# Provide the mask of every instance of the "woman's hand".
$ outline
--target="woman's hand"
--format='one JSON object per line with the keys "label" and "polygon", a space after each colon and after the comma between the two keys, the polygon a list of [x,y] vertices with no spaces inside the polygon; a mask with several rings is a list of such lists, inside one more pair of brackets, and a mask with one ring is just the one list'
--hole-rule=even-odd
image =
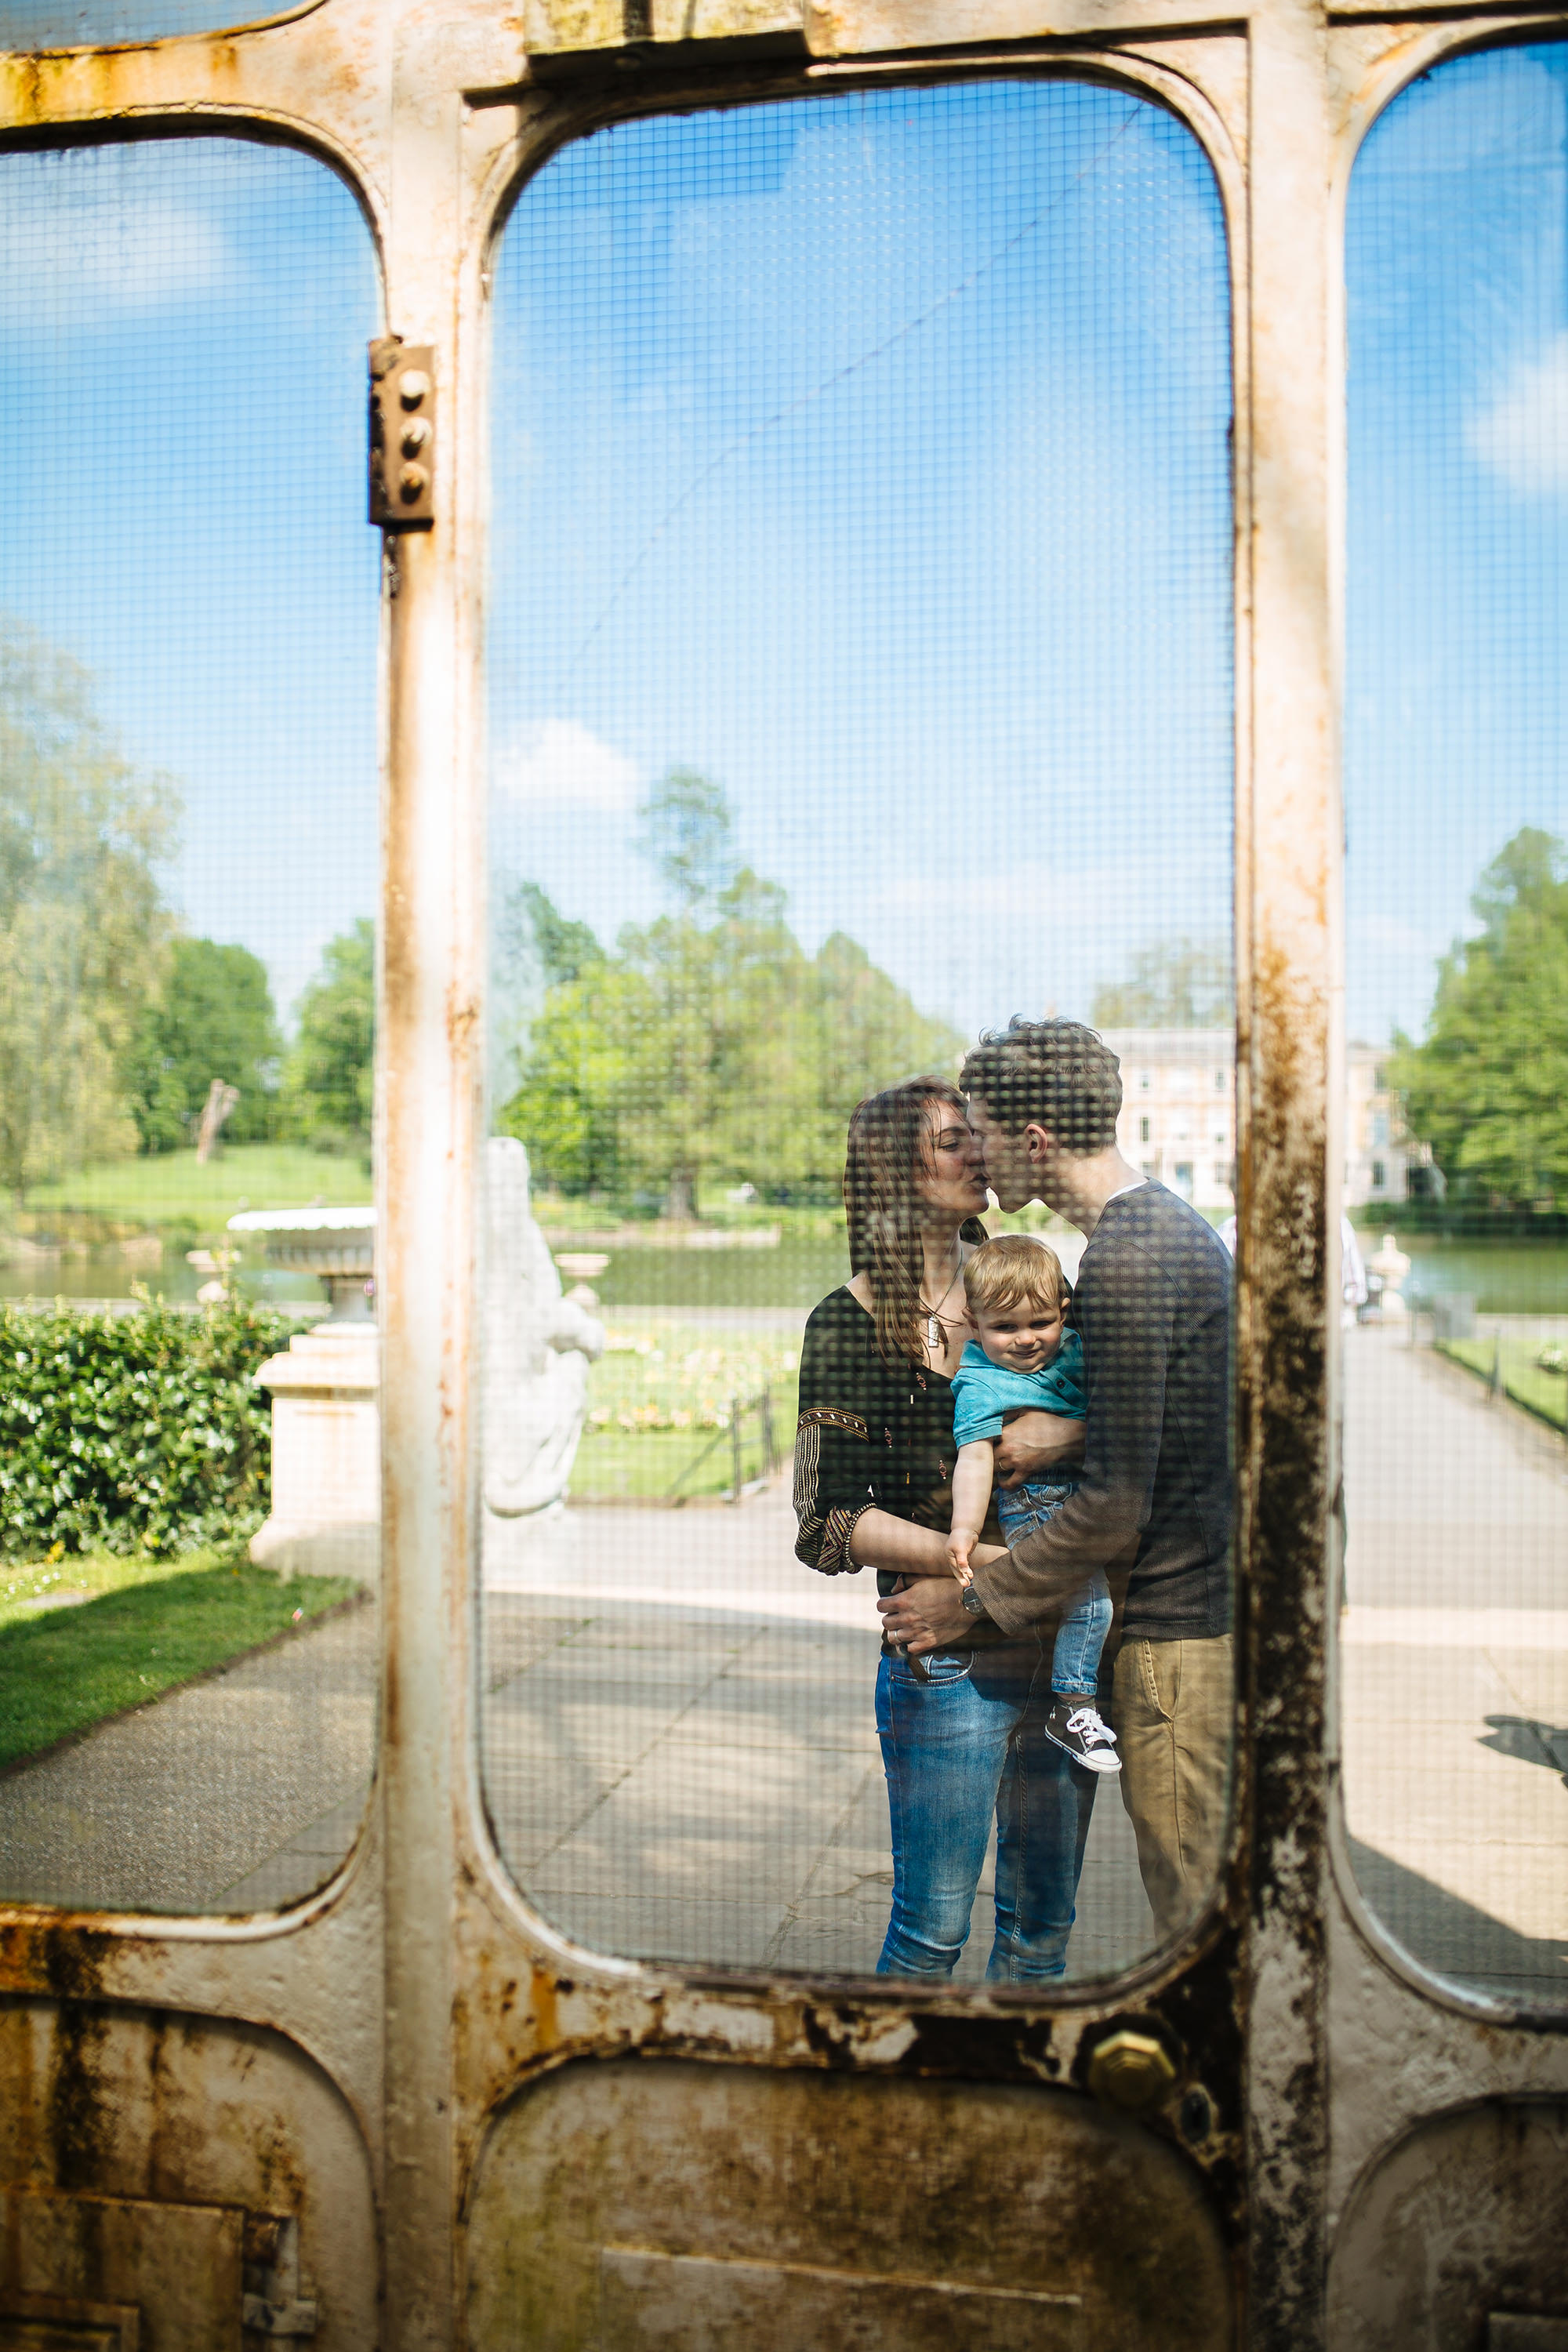
{"label": "woman's hand", "polygon": [[1033,1409],[1023,1411],[1007,1422],[994,1445],[995,1483],[1009,1489],[1038,1478],[1046,1473],[1080,1463],[1083,1457],[1085,1421]]}

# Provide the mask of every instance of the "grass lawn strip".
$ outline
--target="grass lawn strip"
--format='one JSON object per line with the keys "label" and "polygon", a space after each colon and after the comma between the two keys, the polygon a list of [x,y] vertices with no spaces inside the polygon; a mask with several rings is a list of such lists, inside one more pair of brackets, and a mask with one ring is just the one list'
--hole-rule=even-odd
{"label": "grass lawn strip", "polygon": [[[163,1561],[149,1576],[138,1563],[114,1562],[115,1569],[136,1571],[82,1603],[23,1613],[16,1607],[0,1625],[0,1769],[37,1755],[312,1622],[357,1594],[352,1579],[297,1578],[288,1583],[234,1552],[208,1552],[177,1565]],[[73,1574],[93,1562],[59,1563]]]}
{"label": "grass lawn strip", "polygon": [[[610,1310],[609,1348],[590,1372],[587,1421],[568,1490],[574,1500],[660,1499],[705,1453],[695,1476],[681,1485],[682,1495],[712,1496],[728,1490],[732,1475],[731,1450],[726,1423],[733,1399],[749,1406],[765,1387],[772,1392],[774,1445],[786,1456],[794,1441],[798,1391],[798,1326],[781,1319],[779,1329],[730,1333],[699,1326],[637,1320],[634,1310]],[[763,1468],[760,1417],[748,1412],[742,1417],[742,1480],[756,1477]]]}
{"label": "grass lawn strip", "polygon": [[[1568,1411],[1568,1381],[1563,1375],[1544,1372],[1535,1361],[1541,1342],[1516,1343],[1504,1339],[1501,1344],[1501,1380],[1507,1396],[1531,1414],[1562,1432]],[[1437,1341],[1437,1352],[1490,1382],[1497,1343],[1489,1338]]]}
{"label": "grass lawn strip", "polygon": [[97,1164],[31,1189],[28,1197],[29,1213],[90,1214],[125,1223],[190,1223],[203,1229],[218,1229],[241,1204],[273,1207],[303,1206],[323,1198],[337,1205],[362,1205],[373,1200],[372,1178],[360,1157],[321,1154],[302,1144],[231,1145],[205,1165],[197,1163],[194,1149]]}

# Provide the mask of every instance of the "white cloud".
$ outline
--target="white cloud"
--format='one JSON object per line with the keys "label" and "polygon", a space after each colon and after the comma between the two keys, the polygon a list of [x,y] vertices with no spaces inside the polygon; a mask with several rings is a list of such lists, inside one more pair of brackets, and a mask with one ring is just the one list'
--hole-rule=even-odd
{"label": "white cloud", "polygon": [[13,320],[37,320],[38,312],[68,315],[85,323],[101,310],[147,311],[203,297],[232,284],[236,266],[219,222],[205,212],[156,196],[69,178],[33,187],[9,212],[0,236],[0,308]]}
{"label": "white cloud", "polygon": [[1568,490],[1568,332],[1557,336],[1542,357],[1516,363],[1510,381],[1488,409],[1469,420],[1467,436],[1474,453],[1518,491],[1531,496]]}
{"label": "white cloud", "polygon": [[511,759],[501,761],[497,777],[498,790],[510,801],[531,806],[564,805],[617,813],[634,808],[643,776],[637,764],[574,720],[550,719],[528,731]]}

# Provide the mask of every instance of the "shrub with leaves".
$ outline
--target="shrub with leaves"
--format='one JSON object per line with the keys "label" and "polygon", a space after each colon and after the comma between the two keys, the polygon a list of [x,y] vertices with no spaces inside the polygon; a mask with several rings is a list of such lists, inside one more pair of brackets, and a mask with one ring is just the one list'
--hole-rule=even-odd
{"label": "shrub with leaves", "polygon": [[50,1549],[170,1554],[249,1531],[266,1514],[269,1488],[269,1399],[251,1381],[258,1365],[287,1344],[293,1324],[279,1314],[238,1303],[193,1317],[157,1304],[132,1315],[40,1314],[0,1307],[0,1556],[27,1559]]}

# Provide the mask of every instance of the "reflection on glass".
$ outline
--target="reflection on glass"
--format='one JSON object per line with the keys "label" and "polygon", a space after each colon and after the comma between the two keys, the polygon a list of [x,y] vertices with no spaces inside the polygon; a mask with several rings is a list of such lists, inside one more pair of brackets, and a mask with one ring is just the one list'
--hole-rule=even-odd
{"label": "reflection on glass", "polygon": [[342,184],[311,161],[230,141],[0,158],[0,389],[12,437],[11,512],[0,558],[0,1898],[171,1911],[269,1908],[319,1884],[353,1843],[372,1762],[378,1451],[369,1165],[375,816],[376,541],[363,523],[363,346],[375,317],[369,241]]}
{"label": "reflection on glass", "polygon": [[[1227,320],[1219,207],[1202,154],[1170,117],[1127,96],[1058,83],[868,94],[617,127],[562,152],[521,194],[498,265],[491,685],[491,1140],[489,1145],[483,1660],[486,1790],[502,1853],[542,1913],[584,1942],[636,1956],[816,1972],[1082,1978],[1114,1973],[1203,1902],[1223,1832],[1229,1743],[1228,1258],[1218,1233],[1233,1205]],[[879,1598],[929,1617],[882,1657]],[[994,1451],[1005,1424],[1025,1486]]]}
{"label": "reflection on glass", "polygon": [[1446,64],[1405,95],[1376,127],[1357,164],[1349,219],[1351,444],[1348,796],[1349,1032],[1346,1115],[1345,1468],[1349,1530],[1343,1655],[1345,1794],[1352,1857],[1363,1893],[1397,1939],[1426,1967],[1461,1984],[1523,2000],[1558,2002],[1568,1993],[1563,1783],[1568,1769],[1568,803],[1563,779],[1568,696],[1561,654],[1568,591],[1564,389],[1568,384],[1568,55],[1542,46]]}

